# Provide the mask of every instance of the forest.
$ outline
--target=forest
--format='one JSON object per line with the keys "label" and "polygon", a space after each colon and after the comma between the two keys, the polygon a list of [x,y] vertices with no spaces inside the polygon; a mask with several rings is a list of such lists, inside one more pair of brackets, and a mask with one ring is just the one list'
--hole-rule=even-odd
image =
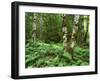
{"label": "forest", "polygon": [[67,66],[84,66],[89,65],[89,15],[71,14],[67,14],[49,13],[39,13],[25,12],[25,67],[27,68],[31,68],[38,67],[36,68],[47,67],[62,67]]}

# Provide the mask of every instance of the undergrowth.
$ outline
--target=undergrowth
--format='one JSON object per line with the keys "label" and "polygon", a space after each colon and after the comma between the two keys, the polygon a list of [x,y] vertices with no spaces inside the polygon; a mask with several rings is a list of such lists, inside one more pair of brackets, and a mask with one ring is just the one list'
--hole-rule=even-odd
{"label": "undergrowth", "polygon": [[74,59],[72,59],[71,54],[67,52],[66,53],[63,49],[63,45],[60,43],[55,44],[53,43],[50,44],[42,42],[43,41],[38,41],[34,42],[32,41],[28,41],[25,48],[25,64],[26,68],[29,67],[27,68],[31,67],[29,68],[36,67],[55,67],[70,66],[76,66],[89,65],[89,49],[85,49],[81,48],[78,46],[75,47],[74,52]]}

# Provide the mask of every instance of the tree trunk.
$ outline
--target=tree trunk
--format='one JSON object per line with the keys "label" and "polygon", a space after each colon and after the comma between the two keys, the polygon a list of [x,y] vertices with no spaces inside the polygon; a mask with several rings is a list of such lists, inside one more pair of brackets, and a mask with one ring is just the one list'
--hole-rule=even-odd
{"label": "tree trunk", "polygon": [[84,40],[86,43],[88,40],[89,34],[88,36],[89,28],[89,16],[87,16],[86,19],[86,30]]}
{"label": "tree trunk", "polygon": [[75,15],[74,18],[73,27],[71,40],[71,47],[72,49],[75,45],[76,41],[75,36],[78,34],[76,34],[78,30],[78,25],[79,19],[79,15]]}
{"label": "tree trunk", "polygon": [[73,55],[74,48],[76,44],[76,37],[75,36],[77,35],[78,27],[79,18],[80,16],[79,15],[75,15],[74,18],[73,27],[72,32],[71,41],[70,45],[68,49],[69,53],[71,53],[72,54],[72,58],[73,60]]}
{"label": "tree trunk", "polygon": [[38,33],[40,33],[40,37],[38,38],[42,39],[42,32],[43,22],[42,13],[39,18],[39,22],[40,26],[39,24],[40,28],[40,32]]}
{"label": "tree trunk", "polygon": [[63,42],[64,50],[67,51],[67,32],[66,19],[66,15],[64,13],[63,18],[63,24],[62,22],[63,28],[62,27],[63,34]]}
{"label": "tree trunk", "polygon": [[37,19],[35,12],[33,15],[33,29],[32,36],[34,40],[35,43],[36,40],[36,17]]}

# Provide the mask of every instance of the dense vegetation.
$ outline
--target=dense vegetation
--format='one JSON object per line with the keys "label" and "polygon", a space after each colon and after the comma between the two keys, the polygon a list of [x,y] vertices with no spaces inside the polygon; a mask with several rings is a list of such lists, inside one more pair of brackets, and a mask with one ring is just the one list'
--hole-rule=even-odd
{"label": "dense vegetation", "polygon": [[26,30],[25,31],[26,33],[25,38],[26,36],[25,47],[25,64],[26,68],[29,67],[54,67],[71,66],[77,66],[88,65],[89,63],[89,16],[87,15],[74,15],[60,14],[42,13],[30,13],[26,12],[25,17],[25,26]]}

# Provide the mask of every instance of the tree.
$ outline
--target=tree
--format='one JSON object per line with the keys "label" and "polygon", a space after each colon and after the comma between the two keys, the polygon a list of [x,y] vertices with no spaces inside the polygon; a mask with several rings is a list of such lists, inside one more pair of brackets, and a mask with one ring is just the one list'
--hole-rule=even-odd
{"label": "tree", "polygon": [[83,15],[81,15],[79,19],[79,26],[77,34],[77,40],[76,41],[79,46],[84,47],[85,44],[86,46],[86,41],[88,40],[89,36],[89,16]]}
{"label": "tree", "polygon": [[63,21],[62,25],[63,29],[62,27],[63,35],[63,42],[64,50],[67,51],[67,31],[66,18],[66,14],[63,14],[63,19],[62,23]]}
{"label": "tree", "polygon": [[35,43],[36,40],[36,19],[37,17],[35,13],[33,15],[33,29],[32,36],[34,40]]}
{"label": "tree", "polygon": [[40,28],[40,39],[42,39],[42,35],[43,25],[43,21],[42,14],[40,14],[39,21],[40,26],[39,24]]}
{"label": "tree", "polygon": [[90,15],[86,16],[86,31],[84,37],[84,41],[87,43],[89,39],[89,16]]}
{"label": "tree", "polygon": [[78,26],[79,18],[81,16],[77,15],[74,15],[74,17],[73,27],[72,31],[71,40],[68,46],[67,50],[72,56],[72,60],[73,58],[73,54],[74,48],[76,44],[76,39],[75,34],[76,34],[78,30]]}

